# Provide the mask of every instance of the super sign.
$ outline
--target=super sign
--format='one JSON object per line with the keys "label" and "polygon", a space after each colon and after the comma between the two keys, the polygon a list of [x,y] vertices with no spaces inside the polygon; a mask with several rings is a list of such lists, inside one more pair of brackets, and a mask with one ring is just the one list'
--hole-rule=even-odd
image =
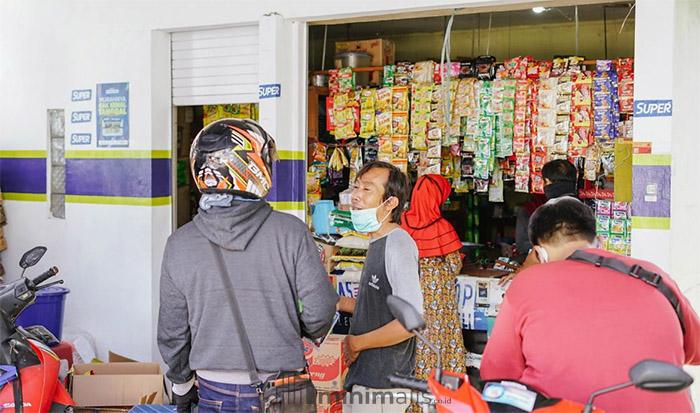
{"label": "super sign", "polygon": [[88,111],[80,111],[78,112],[72,112],[71,117],[71,123],[83,123],[90,122],[92,119],[92,112]]}
{"label": "super sign", "polygon": [[672,116],[673,105],[671,100],[642,100],[640,101],[635,101],[635,105],[634,117],[667,117]]}
{"label": "super sign", "polygon": [[92,99],[92,90],[90,89],[85,89],[83,90],[73,90],[71,96],[71,100],[74,101],[87,101]]}
{"label": "super sign", "polygon": [[276,98],[281,96],[281,84],[268,84],[264,85],[259,85],[259,99]]}

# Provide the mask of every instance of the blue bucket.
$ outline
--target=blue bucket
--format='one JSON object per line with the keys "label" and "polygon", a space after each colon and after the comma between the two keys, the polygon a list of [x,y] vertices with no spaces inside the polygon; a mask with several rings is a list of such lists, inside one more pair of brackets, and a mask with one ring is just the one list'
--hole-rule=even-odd
{"label": "blue bucket", "polygon": [[66,288],[56,286],[52,286],[42,290],[38,291],[35,303],[27,307],[19,316],[16,321],[16,324],[25,328],[36,325],[41,325],[47,328],[59,341],[61,340],[63,323],[65,299],[70,290]]}

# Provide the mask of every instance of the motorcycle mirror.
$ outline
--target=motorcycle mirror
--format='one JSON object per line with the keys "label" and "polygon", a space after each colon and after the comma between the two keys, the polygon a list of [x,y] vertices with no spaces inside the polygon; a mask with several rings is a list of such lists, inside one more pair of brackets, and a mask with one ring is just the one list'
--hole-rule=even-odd
{"label": "motorcycle mirror", "polygon": [[399,297],[391,294],[387,299],[387,304],[392,314],[408,332],[412,332],[419,331],[425,328],[425,322],[420,314],[410,303]]}
{"label": "motorcycle mirror", "polygon": [[22,257],[20,261],[20,267],[26,270],[26,269],[35,265],[38,263],[46,252],[48,248],[41,246],[37,246],[26,252]]}
{"label": "motorcycle mirror", "polygon": [[693,378],[680,368],[672,364],[655,360],[643,360],[632,367],[629,372],[630,381],[625,383],[599,390],[591,394],[584,408],[583,413],[591,413],[594,399],[600,395],[620,390],[633,386],[643,390],[659,392],[672,392],[681,390],[690,386],[694,382]]}
{"label": "motorcycle mirror", "polygon": [[635,387],[649,391],[660,392],[672,392],[681,390],[690,386],[694,381],[692,377],[681,368],[669,363],[655,360],[645,360],[638,363],[631,368],[629,372],[629,376]]}

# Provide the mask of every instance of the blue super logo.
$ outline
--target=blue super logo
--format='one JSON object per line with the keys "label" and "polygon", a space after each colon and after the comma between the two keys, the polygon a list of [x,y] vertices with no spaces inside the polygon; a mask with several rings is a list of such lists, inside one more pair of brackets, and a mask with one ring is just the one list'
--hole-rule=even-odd
{"label": "blue super logo", "polygon": [[71,134],[71,139],[70,141],[71,145],[87,145],[91,144],[91,134],[87,133],[77,133],[75,134]]}
{"label": "blue super logo", "polygon": [[85,89],[83,90],[73,90],[71,94],[71,100],[74,101],[87,101],[92,99],[92,90],[90,89]]}
{"label": "blue super logo", "polygon": [[74,123],[83,123],[90,122],[92,119],[92,112],[90,111],[81,111],[77,112],[72,112],[71,117],[71,122]]}
{"label": "blue super logo", "polygon": [[259,85],[259,99],[273,98],[277,98],[281,96],[281,84],[267,84],[265,85]]}
{"label": "blue super logo", "polygon": [[642,100],[638,101],[635,101],[634,106],[635,107],[634,114],[635,117],[667,117],[672,116],[673,107],[672,100]]}

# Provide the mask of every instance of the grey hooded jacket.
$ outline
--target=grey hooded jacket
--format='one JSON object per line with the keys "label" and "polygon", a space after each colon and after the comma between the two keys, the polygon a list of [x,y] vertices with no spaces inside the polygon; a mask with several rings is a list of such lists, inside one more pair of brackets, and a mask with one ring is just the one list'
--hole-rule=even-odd
{"label": "grey hooded jacket", "polygon": [[[265,202],[234,201],[231,207],[200,210],[194,220],[179,229],[168,239],[163,260],[160,287],[160,305],[157,336],[160,352],[169,369],[167,376],[174,383],[184,383],[190,380],[197,369],[246,371],[246,365],[223,282],[210,241],[223,248],[223,253],[254,354],[255,362],[259,372],[297,371],[305,366],[301,335],[317,338],[324,335],[330,327],[338,298],[321,263],[319,254],[305,224],[296,217],[275,211]],[[298,316],[292,289],[304,308]]]}

